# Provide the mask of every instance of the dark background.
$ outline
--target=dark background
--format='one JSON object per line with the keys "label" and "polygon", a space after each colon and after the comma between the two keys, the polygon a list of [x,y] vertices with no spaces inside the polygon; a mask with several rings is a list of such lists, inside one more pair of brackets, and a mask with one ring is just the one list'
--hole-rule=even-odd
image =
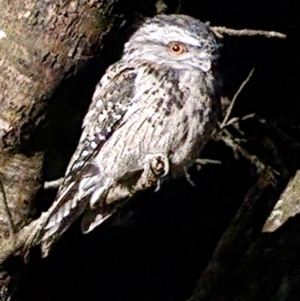
{"label": "dark background", "polygon": [[[222,165],[205,165],[199,172],[196,167],[191,170],[191,176],[197,187],[193,187],[183,179],[167,183],[156,193],[145,193],[132,201],[116,216],[87,235],[80,234],[80,222],[75,223],[54,247],[47,259],[40,259],[38,247],[33,250],[29,265],[21,277],[18,298],[22,301],[98,300],[107,301],[182,301],[188,299],[192,294],[197,281],[206,267],[221,236],[236,213],[256,175],[255,170],[247,160],[242,158],[235,159],[232,150],[220,142],[210,142],[200,157],[222,160]],[[287,40],[271,39],[263,37],[227,37],[223,40],[222,63],[224,94],[232,97],[253,66],[256,68],[252,78],[240,95],[234,108],[232,116],[240,116],[255,113],[262,118],[275,123],[290,134],[295,140],[300,141],[299,92],[299,27],[300,19],[297,1],[190,1],[183,1],[181,12],[198,18],[202,21],[209,21],[212,26],[224,26],[236,29],[256,29],[277,31],[288,34]],[[81,128],[77,125],[71,134],[68,130],[68,114],[73,114],[73,110],[81,111],[77,115],[75,123],[79,125],[88,103],[77,97],[59,107],[54,99],[53,114],[60,123],[61,128],[54,130],[56,134],[42,140],[50,148],[55,144],[63,152],[71,154],[74,149]],[[103,59],[100,67],[89,66],[79,77],[66,83],[65,89],[68,90],[88,76],[93,84],[98,81],[99,75],[114,58],[108,56]],[[66,163],[60,163],[58,150],[53,150],[45,167],[46,175],[51,179],[59,176]],[[297,160],[298,153],[292,149],[286,149],[284,144],[278,141],[282,157],[291,174],[300,166]],[[247,121],[244,126],[251,138],[259,140],[261,129],[259,125],[253,121]],[[276,300],[271,282],[265,281],[263,289],[269,293],[267,297],[258,292],[255,300]],[[294,267],[290,271],[298,274],[299,261],[296,255],[287,262],[283,261],[279,264]],[[44,199],[52,200],[56,191],[43,195]],[[292,251],[296,254],[300,247],[296,242]],[[240,292],[242,300],[253,300],[249,297]],[[300,298],[300,290],[295,289],[294,295]],[[254,143],[253,152],[260,151]],[[245,280],[241,277],[240,282],[245,285]],[[52,164],[62,165],[55,169]],[[293,237],[296,241],[299,232]],[[284,275],[279,273],[278,279]]]}

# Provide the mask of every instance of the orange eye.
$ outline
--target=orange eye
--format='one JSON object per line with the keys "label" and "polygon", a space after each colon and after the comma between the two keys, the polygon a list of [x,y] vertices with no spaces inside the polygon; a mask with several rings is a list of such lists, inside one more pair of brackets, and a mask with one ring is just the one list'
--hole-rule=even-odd
{"label": "orange eye", "polygon": [[168,46],[170,53],[174,55],[179,55],[187,51],[186,50],[186,49],[184,44],[179,42],[171,42]]}

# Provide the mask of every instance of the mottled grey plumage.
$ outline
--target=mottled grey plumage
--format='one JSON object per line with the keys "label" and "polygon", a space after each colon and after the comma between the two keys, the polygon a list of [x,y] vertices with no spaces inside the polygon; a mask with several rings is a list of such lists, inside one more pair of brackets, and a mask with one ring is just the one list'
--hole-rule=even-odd
{"label": "mottled grey plumage", "polygon": [[49,211],[43,214],[44,218],[37,235],[42,242],[42,248],[45,255],[51,245],[70,225],[83,212],[83,232],[89,232],[113,213],[120,205],[121,196],[129,197],[138,189],[146,187],[149,173],[153,174],[151,185],[158,185],[161,177],[175,177],[180,175],[195,162],[201,149],[208,140],[216,124],[219,104],[218,81],[213,71],[217,57],[218,44],[207,26],[194,18],[182,15],[160,15],[144,22],[126,43],[122,59],[110,67],[97,86],[92,102],[83,124],[83,132],[77,149],[67,169],[66,176],[55,201]]}

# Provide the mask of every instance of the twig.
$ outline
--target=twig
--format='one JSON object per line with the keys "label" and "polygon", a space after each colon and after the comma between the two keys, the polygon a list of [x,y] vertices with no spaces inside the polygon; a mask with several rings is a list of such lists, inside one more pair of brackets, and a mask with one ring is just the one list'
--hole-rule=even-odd
{"label": "twig", "polygon": [[191,178],[190,174],[189,174],[187,169],[186,168],[182,169],[184,170],[184,174],[187,181],[191,186],[195,187],[196,186],[192,179]]}
{"label": "twig", "polygon": [[196,159],[196,163],[201,165],[212,164],[221,164],[222,162],[218,160],[208,159],[202,159],[198,158],[200,159]]}
{"label": "twig", "polygon": [[239,30],[223,27],[213,26],[215,27],[211,27],[211,28],[216,35],[221,38],[223,37],[223,34],[225,34],[233,36],[263,36],[269,38],[279,38],[284,39],[288,36],[287,35],[279,32],[258,30],[246,29]]}
{"label": "twig", "polygon": [[259,122],[269,129],[273,130],[277,134],[282,138],[285,140],[289,141],[293,145],[296,147],[300,147],[300,143],[294,138],[288,135],[283,129],[278,127],[274,122],[269,122],[266,120],[262,118],[257,117],[258,122]]}
{"label": "twig", "polygon": [[262,171],[266,169],[266,168],[265,164],[254,155],[250,153],[236,142],[235,143],[234,139],[230,133],[225,129],[222,132],[217,135],[216,134],[216,139],[222,141],[227,145],[232,148],[233,151],[235,155],[239,153],[245,158],[251,162],[256,168],[259,175]]}
{"label": "twig", "polygon": [[249,152],[235,141],[233,136],[225,129],[221,130],[223,131],[215,135],[215,139],[223,141],[227,146],[231,147],[233,151],[235,156],[239,153],[240,154],[251,163],[256,167],[257,174],[261,174],[265,171],[268,170],[268,175],[270,182],[275,183],[275,175],[279,175],[280,173],[272,168],[272,167],[265,164],[255,155],[254,155]]}
{"label": "twig", "polygon": [[59,178],[61,179],[52,180],[54,181],[49,181],[44,183],[44,188],[45,190],[50,189],[54,189],[59,187],[62,183],[64,178]]}
{"label": "twig", "polygon": [[238,96],[242,90],[248,82],[253,74],[255,68],[253,67],[245,80],[243,81],[238,90],[235,94],[227,110],[226,115],[224,119],[221,124],[221,129],[225,127],[227,124],[234,105]]}
{"label": "twig", "polygon": [[211,164],[222,164],[222,162],[218,160],[209,159],[205,159],[199,158],[200,159],[196,159],[195,163],[196,163],[197,170],[200,171],[202,167],[202,165]]}

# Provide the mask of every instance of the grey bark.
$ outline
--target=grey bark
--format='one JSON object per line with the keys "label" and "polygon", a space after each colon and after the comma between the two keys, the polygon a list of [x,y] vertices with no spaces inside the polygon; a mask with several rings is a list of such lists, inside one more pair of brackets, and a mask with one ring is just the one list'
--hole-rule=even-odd
{"label": "grey bark", "polygon": [[[113,1],[93,0],[73,1],[1,0],[0,8],[0,168],[0,300],[10,300],[16,287],[18,274],[23,268],[24,242],[30,231],[30,213],[34,205],[34,201],[45,180],[43,170],[48,145],[37,145],[40,131],[54,103],[68,108],[74,99],[65,91],[75,89],[77,75],[84,69],[90,71],[94,69],[89,66],[96,56],[105,68],[109,61],[102,62],[103,54],[111,36],[120,34],[125,26],[137,15],[147,13],[154,13],[156,9],[164,10],[164,2],[150,0],[138,7],[127,1]],[[209,300],[272,300],[290,300],[299,280],[297,267],[291,266],[297,259],[298,244],[293,240],[298,234],[297,223],[293,224],[293,218],[287,219],[298,212],[299,188],[299,170],[293,179],[292,168],[287,172],[283,166],[275,180],[270,176],[269,169],[262,170],[257,180],[249,190],[238,213],[222,237],[207,267],[201,277],[190,301]],[[89,83],[90,88],[83,92],[83,98],[89,99],[100,74],[92,76],[95,83]],[[283,139],[286,148],[291,147],[288,140]],[[77,132],[80,132],[80,121],[77,121]],[[56,122],[62,122],[64,118],[60,117]],[[68,160],[69,151],[64,160]],[[264,233],[276,230],[275,233]],[[67,83],[68,87],[62,88]],[[60,172],[55,173],[62,176]]]}
{"label": "grey bark", "polygon": [[[0,275],[0,300],[10,300],[15,284],[11,282],[17,275],[16,269],[12,268],[17,260],[11,260],[12,256],[19,255],[23,256],[25,252],[22,248],[30,229],[26,226],[30,220],[30,212],[33,206],[33,201],[41,187],[43,182],[43,168],[47,147],[36,145],[38,131],[46,118],[54,98],[61,99],[59,104],[72,101],[61,87],[68,79],[71,83],[70,89],[72,89],[72,79],[96,57],[100,56],[106,39],[114,33],[120,33],[130,17],[124,8],[128,4],[121,1],[86,0],[82,1],[48,1],[24,0],[10,1],[5,0],[0,2],[0,66],[1,70],[0,81],[0,99],[1,103],[0,118],[0,257],[1,264]],[[87,91],[85,96],[89,97],[90,91]],[[134,14],[132,8],[130,14]]]}
{"label": "grey bark", "polygon": [[[225,231],[216,247],[211,259],[201,276],[189,301],[199,301],[266,300],[298,300],[299,269],[297,265],[298,259],[299,240],[297,236],[298,229],[297,216],[299,209],[300,190],[299,169],[293,175],[286,170],[287,165],[281,165],[277,172],[272,171],[269,167],[262,171],[253,185],[249,189],[235,217]],[[290,144],[286,142],[285,147],[290,150],[295,147],[294,142]],[[279,166],[283,162],[277,162]]]}

